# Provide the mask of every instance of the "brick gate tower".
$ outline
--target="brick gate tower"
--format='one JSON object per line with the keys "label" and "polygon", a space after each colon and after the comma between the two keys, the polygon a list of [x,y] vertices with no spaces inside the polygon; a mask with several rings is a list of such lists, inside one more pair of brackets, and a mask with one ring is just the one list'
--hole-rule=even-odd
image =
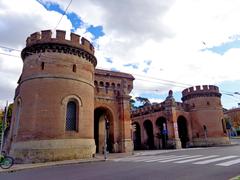
{"label": "brick gate tower", "polygon": [[191,120],[192,132],[192,142],[194,146],[211,145],[226,144],[230,144],[229,140],[225,133],[223,117],[224,117],[222,108],[221,99],[221,94],[217,86],[209,85],[205,85],[201,86],[191,87],[183,90],[182,95],[183,95],[182,99],[183,103],[188,104],[189,106],[189,111]]}
{"label": "brick gate tower", "polygon": [[75,34],[71,33],[70,40],[65,39],[66,31],[56,30],[56,38],[53,38],[51,30],[44,30],[46,31],[36,32],[27,38],[26,47],[22,50],[23,68],[15,94],[14,103],[14,107],[11,132],[12,136],[11,154],[20,162],[34,162],[60,160],[67,159],[92,157],[95,152],[94,132],[93,128],[94,124],[94,72],[97,61],[94,55],[94,49],[92,45],[89,41],[82,37],[80,42],[80,36]]}

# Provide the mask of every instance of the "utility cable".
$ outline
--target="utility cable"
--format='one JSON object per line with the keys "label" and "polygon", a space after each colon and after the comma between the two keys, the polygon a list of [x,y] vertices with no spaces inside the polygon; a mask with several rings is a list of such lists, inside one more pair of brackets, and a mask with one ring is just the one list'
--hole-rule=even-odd
{"label": "utility cable", "polygon": [[21,50],[13,48],[8,47],[6,46],[0,45],[0,48],[7,49],[13,51],[17,51],[21,52]]}
{"label": "utility cable", "polygon": [[63,17],[66,13],[69,7],[72,2],[72,0],[70,0],[70,1],[64,12],[61,17],[59,21],[55,27],[54,29],[58,29],[57,28],[61,21]]}
{"label": "utility cable", "polygon": [[19,56],[6,53],[4,53],[0,52],[0,54],[8,56],[16,57],[17,58],[21,58]]}
{"label": "utility cable", "polygon": [[[132,74],[132,75],[136,76],[140,76],[139,77],[135,77],[137,81],[138,80],[147,82],[158,83],[156,84],[167,85],[177,87],[185,88],[193,86],[193,85],[188,84],[175,81],[167,80],[153,77],[145,76],[137,74]],[[235,97],[235,100],[239,98],[235,96],[237,95],[240,95],[240,93],[236,91],[235,92],[231,92],[222,90],[219,91],[224,95],[231,97],[233,100]],[[2,45],[0,45],[0,48],[7,49],[13,51],[17,51],[21,52],[21,50],[14,48],[9,47]],[[38,58],[39,61],[40,59],[40,57],[47,58],[55,59],[57,60],[58,58],[51,57],[43,54],[41,53]],[[20,58],[20,56],[15,55],[7,53],[4,53],[0,52],[0,54],[13,57]],[[160,91],[156,89],[153,90],[149,89],[145,89],[143,90],[150,91]],[[27,53],[31,54],[35,54],[37,53],[28,52]],[[100,68],[104,70],[104,68],[101,68],[100,66]],[[162,82],[157,82],[159,81],[164,81]],[[141,77],[143,77],[143,78],[138,78]],[[70,62],[69,64],[71,64]],[[105,70],[107,70],[106,68]]]}

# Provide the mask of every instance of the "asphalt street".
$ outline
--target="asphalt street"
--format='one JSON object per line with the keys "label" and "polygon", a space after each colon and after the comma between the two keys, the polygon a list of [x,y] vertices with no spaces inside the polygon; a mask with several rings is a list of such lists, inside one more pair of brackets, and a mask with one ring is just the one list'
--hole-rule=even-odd
{"label": "asphalt street", "polygon": [[182,180],[201,180],[205,179],[212,180],[224,180],[229,179],[240,174],[240,146],[228,146],[226,147],[198,148],[196,149],[186,149],[178,151],[173,151],[162,153],[162,151],[145,151],[139,152],[134,156],[125,157],[116,159],[109,160],[105,162],[97,162],[68,165],[25,170],[9,173],[0,173],[0,180],[78,180],[124,180],[157,180],[161,179],[168,180],[175,180],[173,179]]}

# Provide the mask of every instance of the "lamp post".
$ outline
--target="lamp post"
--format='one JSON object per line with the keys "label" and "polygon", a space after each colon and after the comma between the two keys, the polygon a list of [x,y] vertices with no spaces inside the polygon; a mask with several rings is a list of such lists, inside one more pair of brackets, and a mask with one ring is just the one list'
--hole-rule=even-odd
{"label": "lamp post", "polygon": [[0,154],[1,154],[3,150],[4,138],[4,133],[7,120],[8,105],[8,101],[7,100],[6,106],[4,112],[4,118],[2,122],[2,128],[1,141]]}
{"label": "lamp post", "polygon": [[208,146],[208,142],[207,129],[206,125],[203,125],[204,133],[205,140],[206,144],[206,146]]}
{"label": "lamp post", "polygon": [[106,162],[107,158],[107,142],[108,130],[110,127],[110,123],[106,116],[104,116],[105,122],[105,126],[104,141],[104,159]]}
{"label": "lamp post", "polygon": [[131,127],[132,137],[133,148],[132,151],[132,155],[134,155],[134,144],[136,143],[134,143],[136,136],[135,138],[136,128],[136,124],[134,123],[132,123],[132,129]]}
{"label": "lamp post", "polygon": [[163,123],[163,132],[162,132],[164,140],[164,147],[166,150],[167,144],[167,132],[166,123]]}

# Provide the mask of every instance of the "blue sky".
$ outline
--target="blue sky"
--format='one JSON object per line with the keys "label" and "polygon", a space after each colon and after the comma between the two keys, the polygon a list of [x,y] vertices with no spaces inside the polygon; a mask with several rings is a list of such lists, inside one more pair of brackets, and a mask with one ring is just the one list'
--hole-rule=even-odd
{"label": "blue sky", "polygon": [[[66,14],[67,18],[71,21],[73,28],[70,30],[73,32],[78,28],[82,26],[83,26],[84,22],[81,19],[76,13],[72,12],[66,12]],[[55,11],[61,14],[64,14],[65,10],[66,9],[62,9],[59,4],[52,2],[47,2],[47,3],[40,0],[36,0],[42,5],[47,9],[45,10],[51,11]],[[94,35],[94,36],[93,40],[97,39],[102,36],[104,35],[103,28],[104,27],[100,26],[88,25],[88,26],[86,30],[89,32]]]}
{"label": "blue sky", "polygon": [[[240,100],[239,95],[233,93],[239,91],[240,79],[240,60],[240,24],[238,23],[240,15],[240,2],[236,0],[229,1],[207,0],[195,0],[169,1],[161,0],[157,1],[141,0],[141,4],[137,1],[129,1],[125,3],[118,1],[95,1],[83,0],[79,1],[73,0],[66,14],[62,19],[57,28],[78,34],[87,38],[92,41],[95,47],[95,54],[98,60],[97,68],[119,71],[133,74],[135,78],[132,96],[143,96],[148,98],[152,101],[160,101],[165,99],[169,90],[173,90],[176,100],[181,102],[181,91],[190,86],[209,84],[218,85],[222,93],[222,103],[225,108],[235,107]],[[22,1],[14,0],[1,0],[0,9],[2,13],[0,17],[0,32],[1,36],[0,45],[21,50],[25,45],[26,37],[34,32],[46,29],[52,29],[56,26],[69,2],[68,0],[26,0]],[[7,49],[0,48],[1,53],[10,53],[9,57],[0,53],[0,76],[1,82],[0,107],[7,100],[12,101],[15,89],[22,67],[22,62],[20,58],[20,52]]]}
{"label": "blue sky", "polygon": [[[240,87],[240,81],[225,81],[227,82],[222,82],[218,85],[221,91],[222,95],[222,99],[226,106],[230,106],[227,104],[234,104],[231,102],[240,102],[240,96],[233,93],[239,90],[235,88],[237,87],[235,86]],[[202,49],[202,51],[209,51],[222,55],[232,48],[240,48],[240,41],[239,39],[235,37],[235,38],[230,40],[230,41]],[[77,28],[78,28],[84,25],[86,23],[82,21],[80,16],[73,12],[67,12],[66,14],[67,18],[71,21],[73,28],[70,30],[74,32]],[[103,26],[95,26],[91,24],[87,27],[86,31],[91,33],[94,37],[93,39],[94,41],[98,39],[100,37],[105,35],[104,31],[103,30]],[[160,99],[162,100],[166,98],[167,94],[167,92],[161,94],[157,93],[158,89],[149,91],[142,92],[138,95],[140,96],[147,97],[150,99]],[[40,1],[42,0],[38,0],[38,2],[42,4],[48,11],[54,11],[58,12],[62,14],[64,13],[64,11],[60,6],[59,4],[55,3],[45,3]],[[149,65],[151,65],[152,61],[153,60],[144,60],[145,66],[142,71],[146,74],[149,70]],[[124,67],[130,67],[134,70],[135,69],[139,69],[139,63],[126,63],[128,64],[123,64]],[[181,91],[174,92],[174,96],[177,101],[181,101]],[[110,58],[106,57],[105,59],[110,65],[114,61]],[[119,70],[115,67],[111,67],[110,69],[114,71],[118,71]],[[207,45],[207,42],[203,42],[204,45]],[[151,93],[155,91],[156,93]]]}
{"label": "blue sky", "polygon": [[228,42],[224,43],[223,43],[217,46],[215,46],[208,48],[203,49],[203,51],[204,51],[208,50],[218,54],[222,55],[228,51],[229,50],[233,48],[240,48],[240,41],[239,39],[235,39]]}

